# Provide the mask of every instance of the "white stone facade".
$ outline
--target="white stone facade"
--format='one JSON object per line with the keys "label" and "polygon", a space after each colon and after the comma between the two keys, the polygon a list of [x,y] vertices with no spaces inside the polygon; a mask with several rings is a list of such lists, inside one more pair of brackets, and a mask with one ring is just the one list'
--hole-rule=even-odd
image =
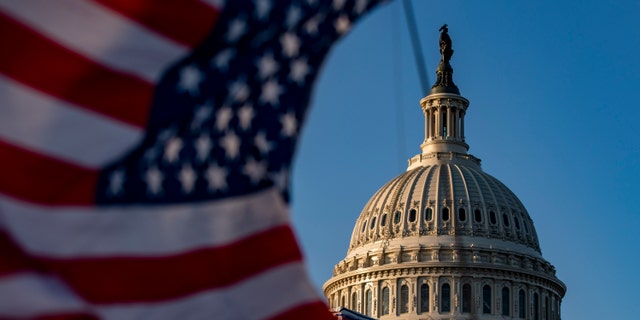
{"label": "white stone facade", "polygon": [[425,139],[421,146],[422,153],[410,159],[407,171],[390,181],[377,191],[365,206],[356,222],[346,257],[335,266],[333,276],[324,286],[323,290],[331,308],[345,307],[378,319],[516,319],[553,320],[560,319],[560,306],[567,287],[555,276],[555,268],[542,257],[534,224],[525,208],[515,195],[502,183],[482,170],[478,159],[468,154],[464,136],[464,119],[469,101],[456,93],[432,93],[420,101],[425,118]]}

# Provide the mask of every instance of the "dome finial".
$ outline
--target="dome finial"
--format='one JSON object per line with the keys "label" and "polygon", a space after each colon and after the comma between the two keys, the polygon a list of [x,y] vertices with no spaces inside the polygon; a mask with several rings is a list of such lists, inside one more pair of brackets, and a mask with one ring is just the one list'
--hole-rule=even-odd
{"label": "dome finial", "polygon": [[445,23],[439,30],[441,33],[439,42],[441,57],[440,62],[436,70],[437,80],[430,90],[430,94],[439,93],[449,93],[460,94],[459,90],[454,83],[452,78],[453,70],[449,63],[454,51],[452,48],[452,42],[450,37],[448,34],[448,27]]}

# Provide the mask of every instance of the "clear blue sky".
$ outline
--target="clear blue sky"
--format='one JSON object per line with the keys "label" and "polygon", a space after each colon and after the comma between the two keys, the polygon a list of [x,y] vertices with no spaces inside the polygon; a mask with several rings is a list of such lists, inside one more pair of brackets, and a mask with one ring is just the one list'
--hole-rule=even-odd
{"label": "clear blue sky", "polygon": [[[544,257],[557,267],[557,275],[569,287],[562,306],[563,319],[637,319],[639,314],[638,291],[640,284],[640,136],[640,1],[505,1],[413,1],[429,79],[432,83],[438,59],[438,27],[447,22],[455,51],[451,62],[455,81],[463,95],[471,101],[466,118],[466,133],[470,153],[482,159],[483,169],[506,184],[523,202],[535,223]],[[315,91],[312,110],[305,126],[294,169],[292,214],[298,235],[304,248],[312,278],[319,289],[331,275],[333,266],[345,256],[354,223],[366,202],[378,188],[406,169],[406,160],[418,152],[423,136],[423,120],[418,101],[425,95],[420,86],[401,3],[397,0],[379,8],[360,22],[334,50],[327,61]]]}

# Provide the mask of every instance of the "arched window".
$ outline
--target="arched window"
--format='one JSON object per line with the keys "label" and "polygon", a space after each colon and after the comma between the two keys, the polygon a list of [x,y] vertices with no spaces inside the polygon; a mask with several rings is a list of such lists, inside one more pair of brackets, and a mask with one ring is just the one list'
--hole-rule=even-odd
{"label": "arched window", "polygon": [[482,214],[480,210],[481,209],[476,208],[474,211],[474,217],[475,221],[479,223],[482,222]]}
{"label": "arched window", "polygon": [[524,319],[526,316],[526,298],[524,290],[520,290],[518,296],[519,315],[519,319],[520,318]]}
{"label": "arched window", "polygon": [[462,311],[463,313],[467,313],[471,312],[471,285],[469,284],[464,284],[462,287]]}
{"label": "arched window", "polygon": [[533,319],[536,320],[540,320],[539,315],[539,298],[538,293],[534,293],[533,302],[533,311],[534,315]]}
{"label": "arched window", "polygon": [[510,314],[510,292],[509,288],[503,286],[502,291],[502,300],[501,304],[502,308],[502,315],[505,316],[509,316]]}
{"label": "arched window", "polygon": [[399,309],[400,313],[408,313],[409,311],[409,290],[407,285],[402,285],[400,291],[400,307]]}
{"label": "arched window", "polygon": [[442,220],[444,221],[448,221],[449,219],[449,209],[447,207],[443,207],[445,208],[442,208]]}
{"label": "arched window", "polygon": [[415,209],[411,209],[409,212],[409,221],[411,222],[415,222],[416,220],[416,211]]}
{"label": "arched window", "polygon": [[466,219],[466,212],[464,208],[459,208],[458,211],[458,220],[461,221],[465,221]]}
{"label": "arched window", "polygon": [[385,315],[389,314],[389,308],[390,292],[388,287],[384,287],[382,291],[381,310],[381,315]]}
{"label": "arched window", "polygon": [[491,309],[492,304],[491,299],[491,288],[489,285],[485,285],[482,290],[483,308],[483,314],[491,314]]}
{"label": "arched window", "polygon": [[497,222],[497,220],[495,212],[492,209],[490,212],[490,220],[491,224],[495,225]]}
{"label": "arched window", "polygon": [[376,217],[373,217],[370,224],[370,229],[373,229],[375,226],[376,221]]}
{"label": "arched window", "polygon": [[517,230],[520,230],[520,223],[518,217],[514,217],[515,226]]}
{"label": "arched window", "polygon": [[422,284],[420,290],[420,311],[423,312],[429,312],[429,285],[427,284]]}
{"label": "arched window", "polygon": [[342,296],[341,301],[341,306],[346,307],[346,297],[344,296]]}
{"label": "arched window", "polygon": [[398,224],[400,221],[401,216],[401,212],[400,211],[396,211],[394,217],[394,224]]}
{"label": "arched window", "polygon": [[381,223],[380,223],[382,227],[383,225],[383,228],[386,224],[387,214],[384,214],[381,219]]}
{"label": "arched window", "polygon": [[505,227],[509,227],[510,223],[509,222],[509,218],[507,214],[505,212],[503,215],[503,223]]}
{"label": "arched window", "polygon": [[425,220],[427,221],[431,221],[433,216],[433,210],[429,207],[425,209]]}
{"label": "arched window", "polygon": [[451,293],[450,286],[448,283],[444,283],[441,287],[441,302],[440,311],[443,312],[450,312],[451,310]]}
{"label": "arched window", "polygon": [[365,308],[365,315],[370,316],[372,315],[372,291],[371,289],[367,289],[366,293]]}
{"label": "arched window", "polygon": [[351,307],[350,305],[351,310],[358,312],[358,305],[357,307],[358,300],[358,296],[356,292],[354,292],[352,293],[351,302]]}
{"label": "arched window", "polygon": [[364,232],[366,228],[367,223],[366,219],[363,223],[361,232]]}

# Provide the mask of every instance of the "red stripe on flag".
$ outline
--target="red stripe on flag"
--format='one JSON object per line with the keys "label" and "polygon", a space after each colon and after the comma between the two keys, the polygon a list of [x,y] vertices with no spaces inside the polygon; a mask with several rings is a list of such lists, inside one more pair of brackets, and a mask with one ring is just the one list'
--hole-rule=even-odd
{"label": "red stripe on flag", "polygon": [[336,320],[337,318],[330,313],[326,304],[322,302],[318,301],[313,303],[306,304],[290,309],[283,313],[268,319],[271,320],[297,320],[301,319],[310,320]]}
{"label": "red stripe on flag", "polygon": [[77,205],[89,205],[93,203],[95,188],[98,178],[98,172],[26,150],[0,140],[0,158],[5,169],[0,176],[0,192],[13,197],[36,203],[54,205],[70,204]]}
{"label": "red stripe on flag", "polygon": [[25,254],[7,237],[0,237],[0,249],[10,249],[0,257],[0,267],[4,260],[17,262],[7,263],[6,272],[17,272],[20,266],[34,271],[54,274],[69,286],[74,292],[87,301],[95,303],[115,303],[160,301],[181,297],[206,290],[226,287],[277,266],[296,261],[300,261],[302,257],[290,227],[282,226],[246,238],[228,245],[212,248],[205,248],[170,256],[156,257],[117,257],[95,258],[73,258],[65,259],[29,256],[25,258]]}
{"label": "red stripe on flag", "polygon": [[96,0],[96,1],[129,18],[177,42],[190,47],[195,47],[209,34],[218,17],[219,13],[216,9],[198,1],[168,1],[146,0]]}
{"label": "red stripe on flag", "polygon": [[[67,313],[65,314],[56,314],[39,316],[31,318],[18,318],[24,320],[96,320],[101,319],[94,315],[86,313]],[[10,318],[0,317],[0,320],[16,320],[16,318]]]}
{"label": "red stripe on flag", "polygon": [[139,127],[146,125],[154,89],[153,85],[137,77],[113,70],[96,63],[77,53],[66,48],[42,35],[10,17],[0,12],[0,38],[5,49],[0,50],[0,72],[17,81],[65,101]]}
{"label": "red stripe on flag", "polygon": [[68,313],[66,314],[44,315],[33,318],[33,320],[96,320],[100,319],[100,318],[94,315],[86,313]]}
{"label": "red stripe on flag", "polygon": [[0,256],[0,277],[30,269],[35,267],[33,263],[27,255],[25,255],[21,248],[19,248],[10,236],[5,231],[0,229],[0,252],[2,253]]}

